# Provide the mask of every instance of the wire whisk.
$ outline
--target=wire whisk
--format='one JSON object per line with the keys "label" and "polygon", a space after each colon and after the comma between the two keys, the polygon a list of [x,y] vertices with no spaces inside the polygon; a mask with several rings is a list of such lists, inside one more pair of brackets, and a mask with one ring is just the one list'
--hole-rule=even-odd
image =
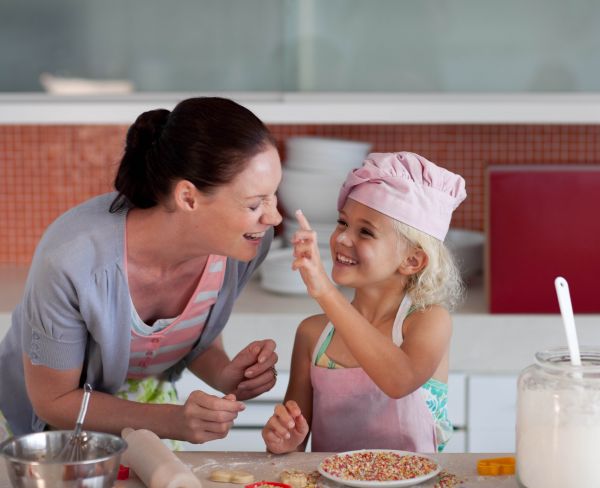
{"label": "wire whisk", "polygon": [[58,454],[54,458],[55,461],[64,462],[76,462],[85,458],[85,451],[88,440],[86,432],[82,432],[82,427],[87,410],[92,388],[90,384],[86,383],[84,386],[84,392],[75,427],[69,438]]}

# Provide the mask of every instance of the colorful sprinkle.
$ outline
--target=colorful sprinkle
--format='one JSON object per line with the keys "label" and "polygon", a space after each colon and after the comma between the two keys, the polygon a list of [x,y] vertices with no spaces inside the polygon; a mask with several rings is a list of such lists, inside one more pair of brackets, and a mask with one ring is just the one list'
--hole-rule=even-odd
{"label": "colorful sprinkle", "polygon": [[441,471],[438,476],[438,480],[434,487],[435,488],[452,488],[462,484],[465,480],[460,479],[455,475],[445,471]]}
{"label": "colorful sprinkle", "polygon": [[365,451],[355,453],[334,455],[322,461],[321,468],[330,475],[341,479],[367,481],[390,481],[410,479],[429,474],[437,468],[437,464],[431,459],[417,455],[406,455],[385,451],[379,452]]}

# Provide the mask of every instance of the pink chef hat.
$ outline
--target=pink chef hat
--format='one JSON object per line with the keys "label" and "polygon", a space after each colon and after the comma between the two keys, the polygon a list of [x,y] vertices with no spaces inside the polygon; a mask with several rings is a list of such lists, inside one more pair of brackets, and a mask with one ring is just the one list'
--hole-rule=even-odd
{"label": "pink chef hat", "polygon": [[466,197],[465,182],[462,177],[436,165],[420,155],[409,152],[372,153],[367,156],[361,168],[354,169],[348,175],[340,191],[338,199],[338,210],[342,209],[348,197],[384,214],[443,241],[449,228],[452,213]]}

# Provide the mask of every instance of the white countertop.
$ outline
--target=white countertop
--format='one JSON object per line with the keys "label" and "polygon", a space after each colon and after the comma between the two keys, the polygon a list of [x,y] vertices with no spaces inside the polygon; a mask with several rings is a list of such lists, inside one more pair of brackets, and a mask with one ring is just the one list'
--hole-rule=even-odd
{"label": "white countertop", "polygon": [[0,94],[0,124],[131,124],[140,113],[160,107],[171,109],[180,100],[195,96],[222,96],[234,99],[251,110],[266,123],[273,124],[535,124],[600,124],[600,95],[591,93],[534,93],[442,94],[360,93],[308,93],[262,92],[248,93],[226,92],[222,93],[138,93],[118,96],[102,95],[91,96],[53,95],[42,93],[28,93]]}
{"label": "white countertop", "polygon": [[[534,353],[545,348],[566,345],[562,322],[559,314],[488,314],[486,310],[482,280],[478,278],[467,291],[466,301],[453,315],[454,330],[451,344],[450,363],[452,372],[508,374],[515,374],[534,361]],[[294,336],[297,325],[307,316],[320,311],[314,301],[307,296],[276,295],[261,289],[258,280],[253,279],[244,290],[235,305],[233,313],[223,333],[226,350],[231,354],[235,354],[253,340],[271,338],[276,341],[280,368],[286,370],[290,362]],[[20,298],[27,271],[27,267],[0,267],[0,337],[4,335],[10,324],[10,312]],[[576,323],[580,345],[600,345],[600,314],[577,314]]]}

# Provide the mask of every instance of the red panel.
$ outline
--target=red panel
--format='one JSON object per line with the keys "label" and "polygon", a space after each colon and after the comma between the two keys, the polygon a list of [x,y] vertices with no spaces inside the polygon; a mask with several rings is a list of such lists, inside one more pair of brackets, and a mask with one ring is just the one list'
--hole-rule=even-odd
{"label": "red panel", "polygon": [[561,275],[568,281],[575,313],[596,313],[600,311],[600,166],[533,166],[507,167],[489,168],[489,190],[488,227],[489,251],[488,276],[490,307],[491,313],[560,313],[554,287],[554,279]]}

